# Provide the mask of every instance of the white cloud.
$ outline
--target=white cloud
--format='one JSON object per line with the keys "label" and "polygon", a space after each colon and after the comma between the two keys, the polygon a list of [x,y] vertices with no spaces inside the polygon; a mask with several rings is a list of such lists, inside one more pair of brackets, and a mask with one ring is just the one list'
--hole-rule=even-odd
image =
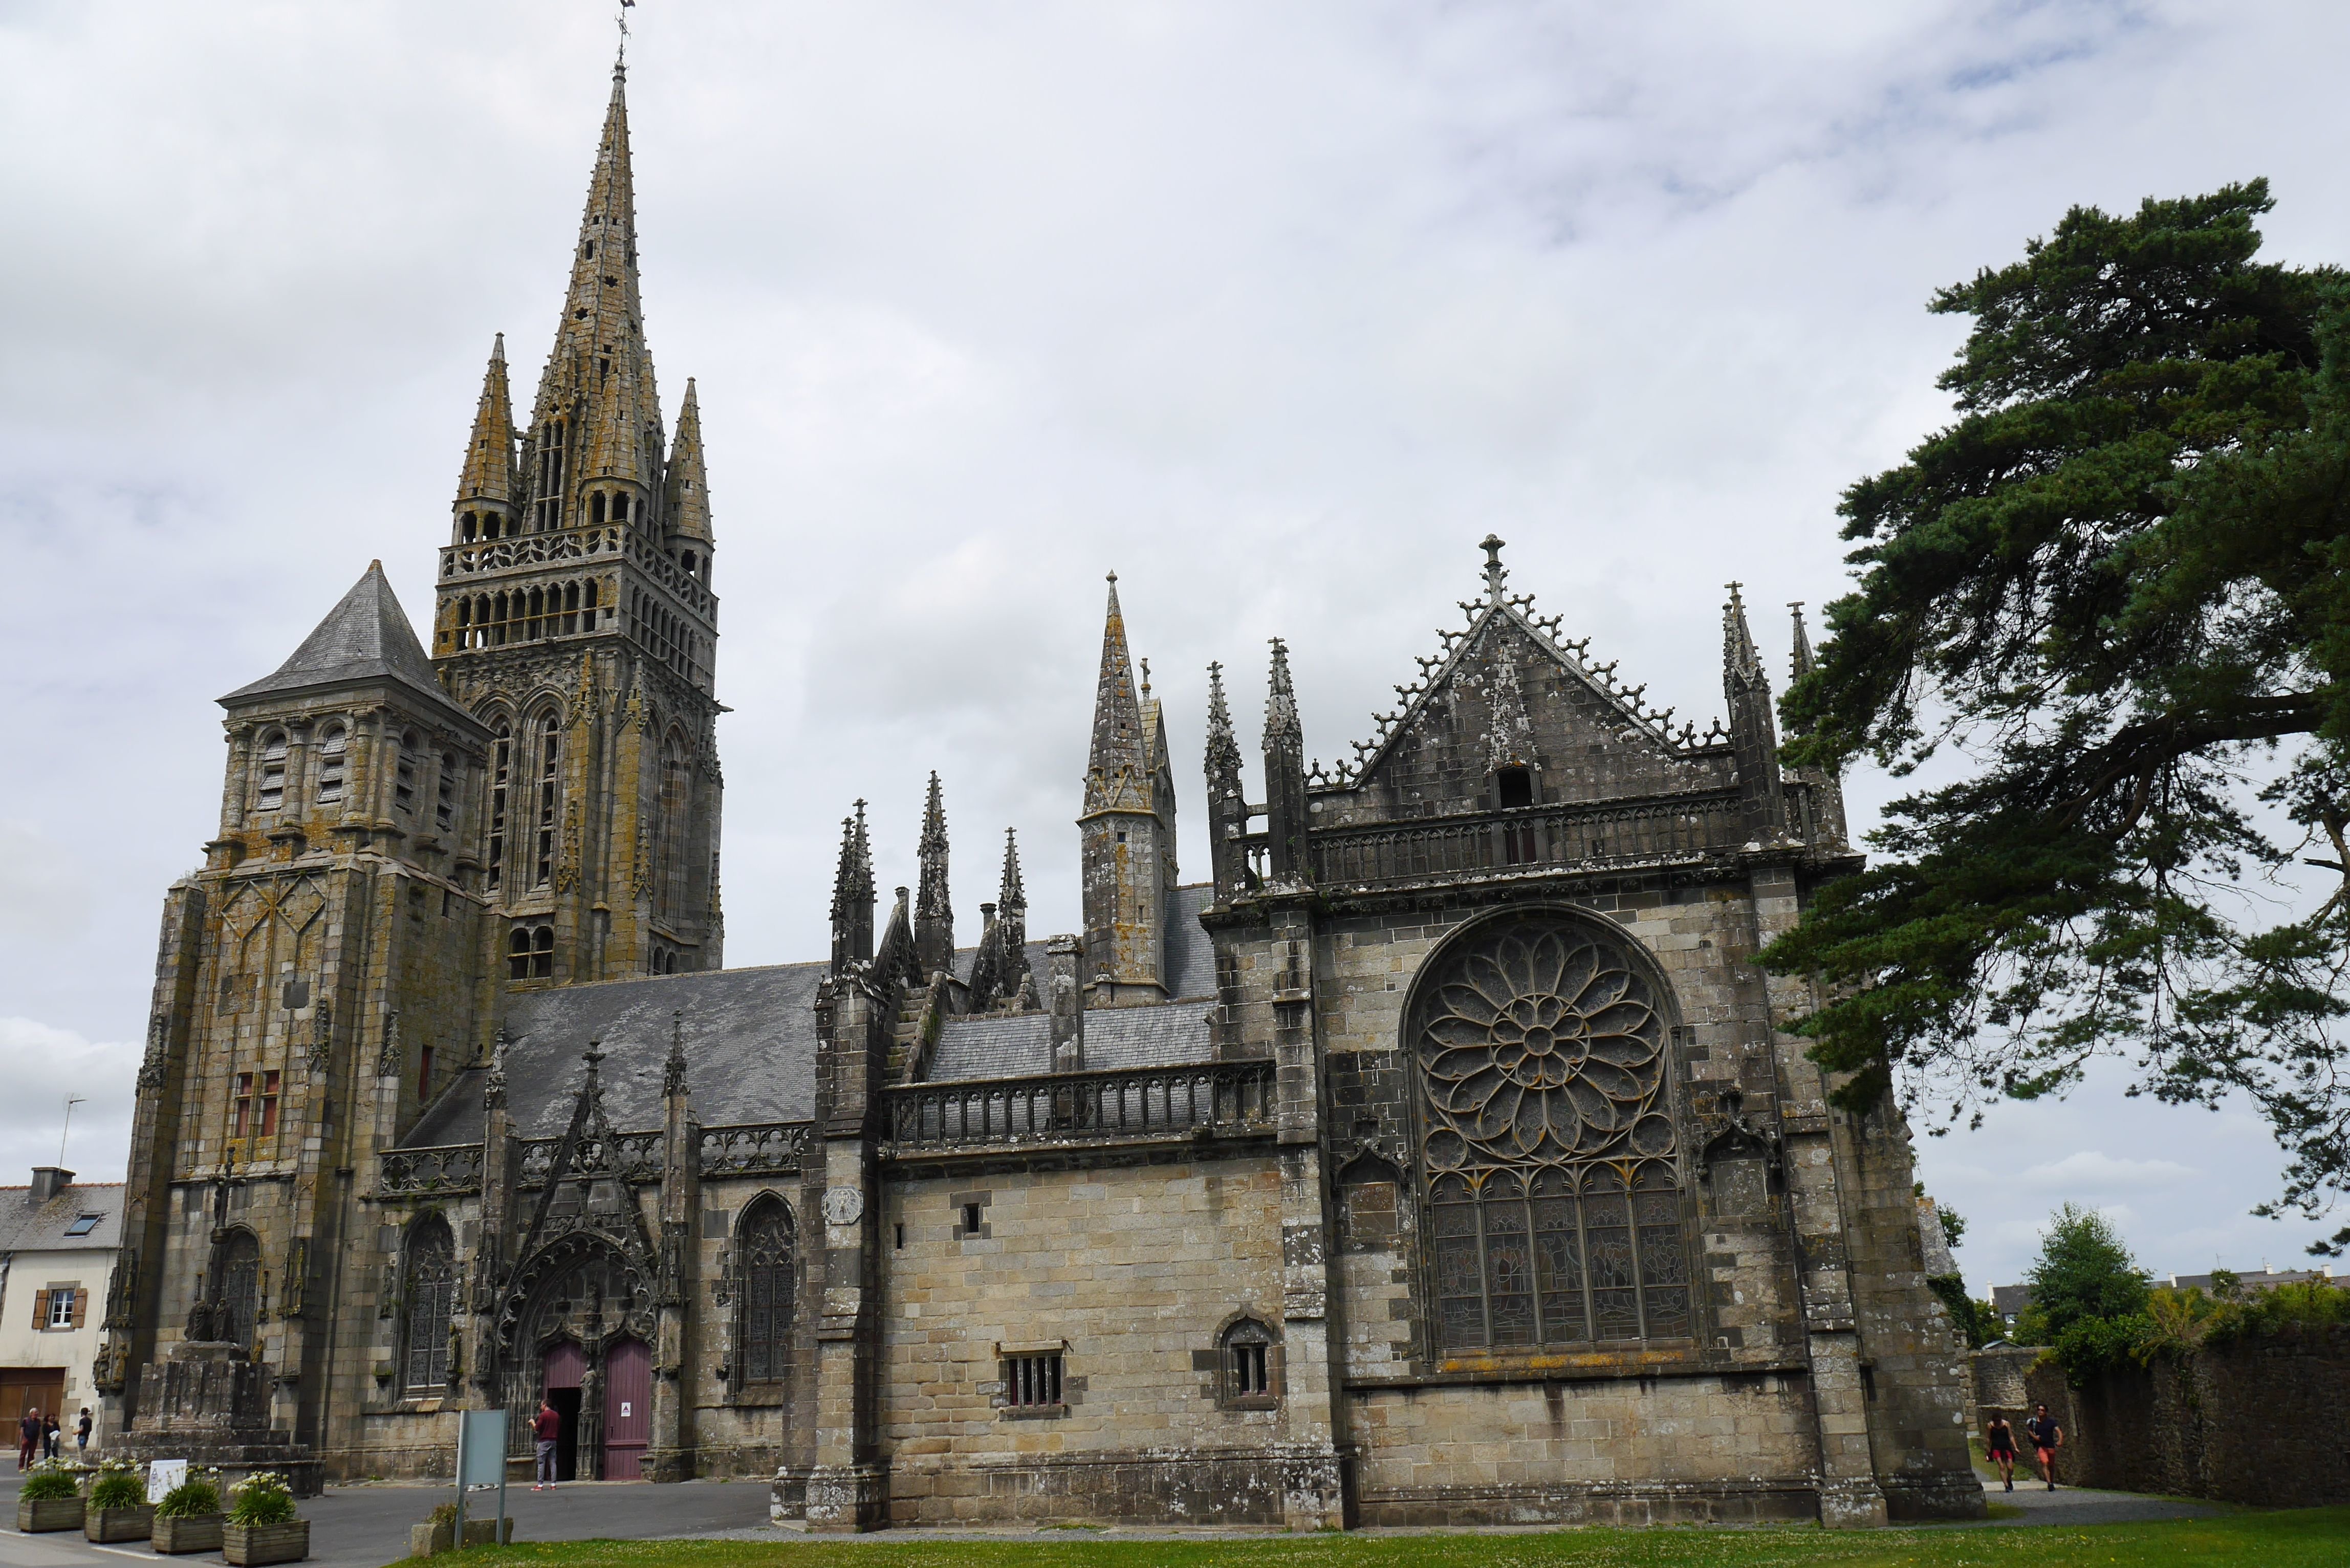
{"label": "white cloud", "polygon": [[2068,1192],[2095,1194],[2171,1185],[2199,1174],[2192,1168],[2171,1160],[2157,1158],[2135,1159],[2112,1157],[2099,1150],[2077,1150],[2059,1159],[2036,1165],[2023,1171],[2020,1179],[2029,1185],[2059,1188]]}
{"label": "white cloud", "polygon": [[[1243,728],[1254,725],[1268,635],[1290,638],[1311,751],[1340,755],[1475,583],[1479,536],[1508,537],[1513,580],[1686,717],[1721,712],[1715,607],[1732,576],[1759,605],[1833,597],[1843,578],[1835,499],[1946,415],[1932,381],[1963,329],[1920,308],[1935,286],[2012,257],[2075,201],[2121,207],[2262,172],[2276,179],[2272,251],[2301,262],[2350,255],[2350,171],[2325,134],[2350,10],[2198,0],[1669,7],[1054,1],[999,6],[713,3],[636,10],[630,79],[650,336],[671,404],[698,377],[717,510],[730,957],[757,963],[821,952],[836,821],[856,796],[872,801],[884,883],[908,879],[925,774],[944,775],[965,929],[992,891],[1001,828],[1020,827],[1037,932],[1075,926],[1074,818],[1105,571],[1112,567],[1174,727],[1190,871],[1205,865],[1197,773],[1206,661],[1226,661]],[[0,815],[38,836],[0,844],[0,1005],[100,1041],[141,1033],[159,894],[213,833],[222,753],[212,698],[274,667],[376,556],[420,622],[484,353],[503,328],[525,401],[549,336],[603,99],[609,20],[567,0],[359,0],[339,5],[34,0],[0,10],[1,199],[14,217],[0,326],[0,531],[20,585],[0,626]],[[2002,1110],[1986,1134],[1927,1146],[1928,1179],[1984,1225],[1980,1272],[2012,1272],[1989,1239],[2067,1195],[2022,1174],[2114,1140],[2114,1118],[2204,1178],[2164,1190],[2181,1224],[2296,1239],[2241,1215],[2275,1180],[2275,1150],[2223,1118],[2123,1102],[2106,1081],[2072,1105]],[[1888,789],[1864,774],[1850,785],[1862,821]]]}

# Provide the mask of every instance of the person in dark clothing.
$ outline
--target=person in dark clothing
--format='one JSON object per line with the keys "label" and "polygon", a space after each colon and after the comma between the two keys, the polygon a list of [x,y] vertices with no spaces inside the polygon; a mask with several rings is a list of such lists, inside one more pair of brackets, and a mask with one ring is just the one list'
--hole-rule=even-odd
{"label": "person in dark clothing", "polygon": [[45,1458],[53,1460],[59,1457],[61,1425],[56,1414],[51,1414],[46,1419],[43,1429],[43,1449]]}
{"label": "person in dark clothing", "polygon": [[1985,1434],[1987,1457],[2002,1476],[2005,1491],[2013,1491],[2013,1472],[2016,1458],[2014,1433],[2011,1423],[2002,1416],[1995,1415],[1986,1426]]}
{"label": "person in dark clothing", "polygon": [[19,1422],[20,1443],[18,1452],[18,1468],[20,1471],[29,1467],[36,1455],[42,1430],[42,1413],[36,1408],[24,1414]]}
{"label": "person in dark clothing", "polygon": [[76,1430],[78,1458],[86,1459],[88,1448],[94,1426],[93,1416],[86,1406],[80,1411]]}
{"label": "person in dark clothing", "polygon": [[2043,1403],[2036,1407],[2034,1416],[2026,1422],[2026,1433],[2033,1444],[2048,1491],[2056,1490],[2054,1474],[2056,1453],[2063,1444],[2063,1429]]}
{"label": "person in dark clothing", "polygon": [[561,1421],[560,1416],[544,1397],[532,1423],[536,1445],[536,1469],[533,1490],[551,1489],[556,1482],[557,1450]]}

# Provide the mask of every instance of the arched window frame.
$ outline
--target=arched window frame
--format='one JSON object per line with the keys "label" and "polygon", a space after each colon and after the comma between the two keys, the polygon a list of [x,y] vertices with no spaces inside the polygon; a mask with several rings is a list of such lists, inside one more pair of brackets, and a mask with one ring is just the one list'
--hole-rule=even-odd
{"label": "arched window frame", "polygon": [[[1429,1355],[1437,1363],[1554,1353],[1559,1349],[1686,1345],[1698,1340],[1702,1303],[1693,1285],[1694,1206],[1687,1170],[1677,1008],[1671,987],[1637,939],[1581,909],[1534,905],[1499,911],[1462,925],[1424,964],[1405,1015],[1419,1145],[1411,1184],[1420,1212],[1420,1271]],[[1494,1040],[1513,1049],[1527,1043],[1497,1029],[1513,1015],[1485,993],[1516,961],[1505,956],[1469,981],[1468,968],[1513,937],[1527,941],[1548,932],[1571,954],[1589,946],[1609,956],[1579,984],[1621,975],[1625,986],[1616,993],[1579,991],[1609,1030],[1626,1029],[1651,1049],[1622,1054],[1638,1068],[1622,1075],[1643,1086],[1612,1133],[1578,1132],[1572,1150],[1544,1134],[1524,1158],[1494,1158],[1496,1142],[1524,1143],[1524,1129],[1571,1113],[1565,1078],[1526,1115],[1538,1091],[1522,1086],[1528,1071],[1471,1071]],[[1477,1104],[1474,1124],[1440,1102],[1440,1093],[1495,1096]],[[1468,993],[1458,1002],[1440,999],[1456,986]],[[1542,992],[1535,983],[1512,1007]]]}
{"label": "arched window frame", "polygon": [[401,1385],[412,1397],[443,1391],[450,1381],[450,1325],[455,1307],[456,1277],[454,1239],[444,1217],[430,1212],[411,1223],[402,1251],[402,1293]]}
{"label": "arched window frame", "polygon": [[223,1244],[221,1253],[223,1278],[219,1282],[218,1298],[228,1310],[226,1336],[230,1342],[251,1347],[256,1339],[260,1318],[260,1242],[255,1232],[240,1225],[232,1230]]}
{"label": "arched window frame", "polygon": [[533,806],[531,888],[537,888],[552,885],[562,813],[562,752],[563,722],[561,713],[551,707],[541,711],[529,727],[531,748],[528,761]]}
{"label": "arched window frame", "polygon": [[1224,1326],[1218,1334],[1216,1357],[1217,1401],[1221,1407],[1232,1410],[1272,1410],[1279,1406],[1283,1384],[1281,1337],[1270,1324],[1253,1314],[1242,1314]]}
{"label": "arched window frame", "polygon": [[780,1389],[788,1384],[793,1370],[798,1254],[796,1226],[791,1208],[779,1195],[766,1191],[745,1206],[737,1223],[733,1262],[736,1289],[735,1385],[744,1390]]}

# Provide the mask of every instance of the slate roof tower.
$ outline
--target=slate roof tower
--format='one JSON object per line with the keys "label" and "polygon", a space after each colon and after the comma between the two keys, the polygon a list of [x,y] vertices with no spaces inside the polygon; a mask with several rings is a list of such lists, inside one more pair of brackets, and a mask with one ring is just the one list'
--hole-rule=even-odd
{"label": "slate roof tower", "polygon": [[488,366],[440,565],[432,654],[450,693],[493,732],[487,819],[479,842],[458,847],[505,926],[512,980],[583,981],[722,967],[723,924],[717,884],[723,784],[715,747],[713,541],[698,400],[690,382],[672,444],[666,437],[642,311],[624,73],[617,67],[556,328],[525,427],[514,429],[502,337]]}

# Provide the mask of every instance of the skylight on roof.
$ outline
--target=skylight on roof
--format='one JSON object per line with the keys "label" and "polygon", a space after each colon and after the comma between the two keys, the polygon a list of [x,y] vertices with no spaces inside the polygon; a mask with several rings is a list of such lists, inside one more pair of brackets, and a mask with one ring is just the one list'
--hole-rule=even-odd
{"label": "skylight on roof", "polygon": [[63,1232],[67,1236],[84,1236],[93,1231],[104,1218],[103,1214],[85,1213],[77,1218]]}

